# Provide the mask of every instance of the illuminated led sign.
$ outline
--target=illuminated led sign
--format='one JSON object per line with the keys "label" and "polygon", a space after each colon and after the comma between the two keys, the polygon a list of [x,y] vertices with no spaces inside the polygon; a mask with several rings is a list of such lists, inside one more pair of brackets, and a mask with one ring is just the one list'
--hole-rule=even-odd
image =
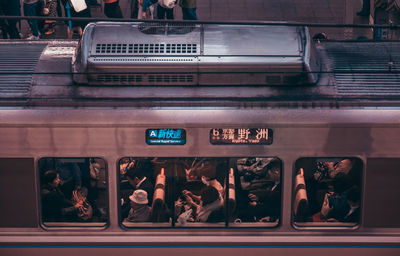
{"label": "illuminated led sign", "polygon": [[149,145],[184,145],[186,142],[186,133],[184,129],[172,129],[166,128],[168,129],[147,129],[146,132],[146,143]]}
{"label": "illuminated led sign", "polygon": [[264,128],[229,128],[219,129],[215,128],[210,130],[210,143],[215,145],[228,144],[241,144],[268,145],[272,144],[272,129]]}

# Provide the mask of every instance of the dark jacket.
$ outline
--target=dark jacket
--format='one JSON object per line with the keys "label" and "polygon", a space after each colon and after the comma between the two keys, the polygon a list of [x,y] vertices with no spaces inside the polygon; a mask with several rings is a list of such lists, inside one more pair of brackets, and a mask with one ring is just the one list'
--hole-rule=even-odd
{"label": "dark jacket", "polygon": [[225,221],[225,209],[222,205],[221,207],[213,211],[208,217],[206,222],[211,223],[221,222]]}
{"label": "dark jacket", "polygon": [[147,177],[136,189],[141,189],[146,191],[148,195],[148,200],[150,205],[151,205],[153,200],[154,186],[153,182]]}
{"label": "dark jacket", "polygon": [[197,8],[197,5],[196,0],[181,0],[180,2],[180,6],[183,8]]}
{"label": "dark jacket", "polygon": [[43,221],[73,221],[76,216],[76,209],[71,201],[66,198],[59,188],[55,188],[49,185],[45,185],[41,191],[42,201],[42,205]]}
{"label": "dark jacket", "polygon": [[259,198],[259,199],[258,203],[256,207],[255,212],[257,218],[261,218],[266,216],[270,216],[276,218],[278,218],[280,214],[281,206],[281,184],[279,183],[272,191],[271,189],[273,188],[273,184],[266,189],[262,189],[253,191],[250,192],[254,194]]}

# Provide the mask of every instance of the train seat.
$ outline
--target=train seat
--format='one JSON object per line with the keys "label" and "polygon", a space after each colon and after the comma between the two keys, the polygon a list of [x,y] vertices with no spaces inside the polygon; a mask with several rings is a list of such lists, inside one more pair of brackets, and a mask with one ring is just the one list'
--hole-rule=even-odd
{"label": "train seat", "polygon": [[305,220],[303,219],[307,217],[308,211],[308,201],[304,176],[304,172],[303,168],[300,168],[299,172],[296,176],[295,178],[294,191],[294,195],[295,199],[293,204],[294,216],[295,221],[300,221]]}
{"label": "train seat", "polygon": [[228,206],[229,218],[233,217],[233,214],[235,210],[236,206],[236,202],[235,179],[234,172],[233,168],[230,168],[229,174],[228,197]]}

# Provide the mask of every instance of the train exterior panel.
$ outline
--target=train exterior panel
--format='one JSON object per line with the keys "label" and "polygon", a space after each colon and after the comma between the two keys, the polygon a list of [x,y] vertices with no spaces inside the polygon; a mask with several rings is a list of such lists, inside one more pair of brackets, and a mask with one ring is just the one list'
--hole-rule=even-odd
{"label": "train exterior panel", "polygon": [[[58,110],[1,110],[1,162],[11,161],[2,172],[2,202],[12,206],[4,208],[2,212],[1,235],[2,251],[8,255],[26,250],[22,248],[38,245],[37,251],[53,251],[58,246],[63,247],[63,253],[102,251],[103,245],[107,248],[102,254],[114,247],[121,251],[142,251],[141,246],[148,247],[152,253],[171,250],[204,252],[215,246],[226,254],[236,247],[262,252],[275,252],[282,256],[295,249],[307,254],[312,247],[331,251],[350,249],[356,255],[363,255],[367,247],[370,253],[376,250],[397,253],[399,222],[395,219],[399,209],[397,205],[387,205],[385,200],[395,200],[399,192],[395,182],[398,178],[397,172],[390,168],[397,168],[400,162],[397,147],[400,132],[398,111],[392,110],[253,110],[133,110],[63,110],[61,115]],[[157,224],[122,226],[118,211],[119,161],[126,156],[135,157],[179,158],[192,157],[234,158],[249,157],[278,157],[282,162],[282,206],[279,224],[275,226],[240,226],[229,223],[218,228],[211,226],[181,227]],[[362,192],[362,212],[360,221],[354,226],[347,227],[332,223],[317,225],[307,222],[297,225],[293,217],[294,183],[297,161],[302,158],[338,158],[355,157],[363,162]],[[39,160],[45,158],[93,158],[102,158],[106,163],[107,172],[106,183],[108,211],[105,223],[66,223],[54,226],[44,223],[41,214]],[[210,140],[210,129],[239,127],[244,128],[259,127],[273,129],[273,143],[269,145],[211,145]],[[180,128],[186,130],[186,145],[147,145],[145,138],[147,128]],[[17,198],[26,203],[10,204],[10,194]],[[17,172],[11,170],[14,165]],[[15,245],[15,249],[6,245]]]}

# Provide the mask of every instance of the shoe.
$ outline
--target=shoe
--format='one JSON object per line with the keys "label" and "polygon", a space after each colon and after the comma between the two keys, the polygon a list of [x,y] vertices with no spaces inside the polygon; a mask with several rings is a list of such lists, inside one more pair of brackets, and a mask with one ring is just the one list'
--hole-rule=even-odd
{"label": "shoe", "polygon": [[369,16],[370,13],[362,10],[363,11],[357,12],[357,16]]}
{"label": "shoe", "polygon": [[36,36],[32,35],[28,37],[27,36],[26,40],[39,40],[40,39],[39,36]]}
{"label": "shoe", "polygon": [[55,28],[51,28],[47,29],[44,33],[46,35],[50,35],[54,33],[55,32]]}

